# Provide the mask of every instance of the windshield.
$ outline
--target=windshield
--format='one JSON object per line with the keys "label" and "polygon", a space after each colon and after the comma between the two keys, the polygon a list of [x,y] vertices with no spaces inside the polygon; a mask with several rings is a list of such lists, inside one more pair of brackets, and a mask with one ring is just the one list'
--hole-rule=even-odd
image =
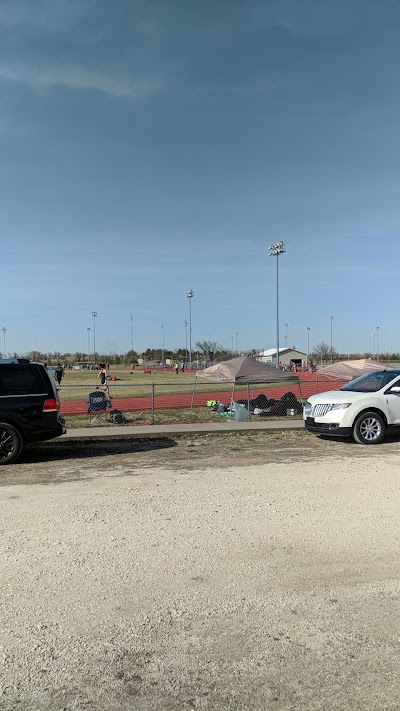
{"label": "windshield", "polygon": [[376,371],[360,377],[349,383],[340,389],[342,391],[365,392],[375,392],[386,386],[393,380],[400,375],[400,373],[384,371]]}

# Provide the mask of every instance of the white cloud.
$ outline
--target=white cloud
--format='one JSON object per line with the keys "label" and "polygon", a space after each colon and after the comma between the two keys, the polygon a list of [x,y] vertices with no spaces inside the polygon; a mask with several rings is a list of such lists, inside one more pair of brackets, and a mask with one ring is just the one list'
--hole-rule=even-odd
{"label": "white cloud", "polygon": [[71,65],[63,66],[35,66],[23,64],[0,64],[0,79],[22,83],[36,90],[41,90],[56,87],[63,87],[74,90],[89,90],[101,92],[113,97],[136,99],[141,99],[154,93],[158,87],[155,82],[147,81],[134,81],[129,79],[108,75],[98,71]]}

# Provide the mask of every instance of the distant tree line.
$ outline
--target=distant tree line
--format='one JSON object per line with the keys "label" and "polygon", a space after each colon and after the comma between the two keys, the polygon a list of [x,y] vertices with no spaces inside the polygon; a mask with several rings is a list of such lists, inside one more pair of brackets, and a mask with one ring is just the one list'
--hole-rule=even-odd
{"label": "distant tree line", "polygon": [[[141,353],[131,349],[124,353],[106,353],[96,352],[96,363],[104,362],[113,365],[124,365],[137,364],[140,357],[145,362],[160,363],[168,359],[180,362],[187,362],[189,358],[189,352],[184,348],[173,349],[148,348]],[[53,366],[59,362],[63,364],[93,364],[94,355],[81,352],[43,352],[36,350],[23,353],[16,353],[0,354],[0,358],[4,357],[27,358],[31,360],[45,363]],[[197,359],[211,361],[232,357],[236,355],[213,342],[198,342],[192,350],[192,361]]]}
{"label": "distant tree line", "polygon": [[[179,363],[188,361],[189,355],[186,348],[170,349],[148,348],[140,354],[134,350],[129,350],[125,353],[111,353],[107,354],[96,352],[96,363],[104,362],[113,365],[124,365],[137,364],[140,357],[146,363],[160,363],[167,360],[172,360]],[[93,364],[93,353],[89,354],[81,352],[41,352],[36,350],[25,353],[12,353],[4,354],[0,353],[0,357],[24,357],[28,359],[53,365],[59,363],[72,365],[77,364]],[[197,341],[192,350],[192,361],[210,364],[242,354],[225,348],[212,340]],[[358,353],[340,353],[325,342],[320,342],[314,346],[309,356],[317,361],[327,362],[366,358],[377,359],[377,355],[370,352]],[[383,362],[400,362],[400,353],[392,352],[379,353],[379,360]],[[245,351],[247,355],[257,356],[261,349],[255,348]]]}
{"label": "distant tree line", "polygon": [[387,352],[376,354],[370,352],[358,353],[340,353],[333,347],[324,342],[321,342],[313,347],[313,353],[309,355],[323,361],[337,361],[361,359],[367,359],[378,360],[384,362],[396,362],[400,361],[400,353],[392,352],[393,353]]}

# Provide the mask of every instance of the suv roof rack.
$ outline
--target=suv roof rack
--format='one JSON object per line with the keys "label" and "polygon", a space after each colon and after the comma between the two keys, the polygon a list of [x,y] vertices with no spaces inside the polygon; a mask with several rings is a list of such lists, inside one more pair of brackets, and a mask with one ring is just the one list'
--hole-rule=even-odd
{"label": "suv roof rack", "polygon": [[19,358],[9,358],[7,359],[0,359],[0,364],[25,364],[30,362],[29,359]]}

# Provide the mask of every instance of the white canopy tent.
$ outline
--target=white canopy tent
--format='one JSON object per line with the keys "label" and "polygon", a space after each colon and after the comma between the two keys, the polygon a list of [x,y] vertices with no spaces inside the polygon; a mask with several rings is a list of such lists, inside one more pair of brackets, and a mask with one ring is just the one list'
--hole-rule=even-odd
{"label": "white canopy tent", "polygon": [[284,372],[277,368],[265,363],[263,363],[250,356],[243,356],[216,364],[197,372],[192,397],[192,408],[196,387],[197,380],[207,380],[211,382],[228,383],[232,383],[231,403],[234,399],[235,384],[247,384],[248,415],[250,416],[250,394],[249,387],[251,383],[269,383],[286,382],[290,381],[297,382],[300,388],[298,376],[294,373],[290,373]]}
{"label": "white canopy tent", "polygon": [[217,382],[232,382],[239,383],[262,382],[273,382],[298,380],[297,374],[284,372],[274,366],[261,362],[250,356],[242,356],[240,357],[218,363],[196,373],[196,378],[208,379]]}
{"label": "white canopy tent", "polygon": [[354,360],[338,362],[322,368],[318,369],[318,375],[325,375],[331,377],[350,381],[356,378],[374,371],[385,370],[386,364],[381,363],[370,359],[360,359],[358,360]]}

